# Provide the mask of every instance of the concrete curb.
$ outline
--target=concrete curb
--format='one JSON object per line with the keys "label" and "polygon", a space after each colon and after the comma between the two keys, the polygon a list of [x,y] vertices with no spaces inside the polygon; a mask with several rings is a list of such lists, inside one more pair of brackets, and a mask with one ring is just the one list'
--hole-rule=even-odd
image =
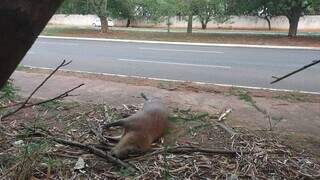
{"label": "concrete curb", "polygon": [[[170,79],[156,78],[151,78],[140,76],[134,76],[117,74],[103,73],[99,73],[86,71],[74,70],[60,69],[60,71],[67,72],[71,72],[78,73],[95,75],[114,76],[118,77],[131,78],[144,79],[160,81],[174,82],[178,82],[183,83],[189,82],[200,85],[211,85],[223,87],[232,87],[248,89],[257,90],[264,90],[278,92],[285,92],[300,93],[307,94],[320,95],[320,92],[299,91],[295,90],[281,89],[268,88],[258,87],[245,86],[228,84],[220,84],[204,82],[189,81],[177,80]],[[23,65],[24,67],[32,69],[39,69],[48,70],[52,70],[55,68],[37,67],[33,66]]]}
{"label": "concrete curb", "polygon": [[115,39],[95,38],[74,37],[50,36],[42,36],[41,34],[40,38],[53,39],[77,40],[92,41],[113,42],[119,42],[134,43],[138,43],[159,44],[179,45],[200,46],[205,46],[226,47],[231,47],[252,48],[256,48],[277,49],[284,49],[303,50],[320,50],[320,47],[310,47],[290,46],[277,46],[259,45],[239,44],[226,44],[206,43],[199,43],[179,42],[158,41],[151,41],[135,40]]}

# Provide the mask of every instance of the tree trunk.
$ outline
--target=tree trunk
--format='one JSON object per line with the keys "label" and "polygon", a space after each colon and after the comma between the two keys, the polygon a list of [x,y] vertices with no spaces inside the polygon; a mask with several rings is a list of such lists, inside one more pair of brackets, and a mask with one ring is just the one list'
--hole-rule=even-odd
{"label": "tree trunk", "polygon": [[270,20],[266,15],[265,20],[267,21],[268,25],[268,30],[271,31],[271,21]]}
{"label": "tree trunk", "polygon": [[108,24],[107,17],[105,16],[99,16],[101,24],[101,33],[105,33],[108,32]]}
{"label": "tree trunk", "polygon": [[130,19],[127,19],[126,27],[128,27],[126,28],[130,27],[131,21]]}
{"label": "tree trunk", "polygon": [[191,34],[192,32],[193,17],[193,16],[192,12],[188,17],[188,24],[187,29],[187,33]]}
{"label": "tree trunk", "polygon": [[289,29],[288,36],[291,37],[296,37],[298,28],[299,20],[300,19],[300,15],[295,15],[291,17],[288,17],[290,26]]}
{"label": "tree trunk", "polygon": [[202,28],[204,31],[207,27],[207,23],[203,21],[201,21]]}
{"label": "tree trunk", "polygon": [[22,59],[30,48],[40,33],[63,1],[64,0],[40,0],[1,0],[0,3],[0,71],[0,89],[4,85]]}
{"label": "tree trunk", "polygon": [[171,23],[170,20],[170,16],[167,16],[167,33],[170,33],[170,27]]}

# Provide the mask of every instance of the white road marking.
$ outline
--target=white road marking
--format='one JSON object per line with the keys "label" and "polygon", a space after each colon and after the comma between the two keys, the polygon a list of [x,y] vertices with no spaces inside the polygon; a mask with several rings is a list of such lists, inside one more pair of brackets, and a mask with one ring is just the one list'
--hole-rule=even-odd
{"label": "white road marking", "polygon": [[[297,90],[281,89],[269,88],[261,87],[249,86],[245,86],[230,84],[221,84],[205,82],[193,81],[191,81],[191,83],[203,85],[212,85],[224,87],[235,87],[248,89],[261,90],[266,90],[278,92],[297,92],[305,94],[309,94],[320,95],[320,92],[304,91]],[[97,75],[113,76],[120,77],[132,78],[145,79],[160,81],[177,82],[190,83],[190,81],[179,80],[160,78],[153,78],[140,76],[130,75],[117,74],[107,73],[100,73],[87,71],[75,70],[61,69],[58,71],[70,72],[81,73]],[[25,67],[33,69],[41,69],[48,70],[52,70],[55,68],[39,67],[35,66],[23,65]]]}
{"label": "white road marking", "polygon": [[89,38],[77,37],[57,36],[44,36],[40,35],[39,38],[51,39],[55,39],[76,40],[94,41],[109,42],[118,42],[135,43],[156,44],[164,44],[179,45],[200,46],[204,46],[225,47],[234,47],[255,48],[276,49],[285,49],[306,50],[312,50],[319,51],[320,49],[319,47],[311,47],[291,46],[285,46],[265,45],[259,45],[239,44],[229,44],[209,43],[200,43],[180,42],[159,41],[151,41],[135,40],[119,39],[115,39],[95,38]]}
{"label": "white road marking", "polygon": [[221,54],[225,52],[215,51],[210,51],[198,50],[194,50],[178,49],[171,49],[155,48],[149,48],[139,47],[139,49],[144,50],[162,51],[166,51],[181,52],[188,52],[203,53],[210,53]]}
{"label": "white road marking", "polygon": [[43,44],[54,45],[65,46],[66,45],[71,46],[75,46],[80,45],[76,43],[62,42],[43,42],[39,41],[41,42],[36,42],[36,44]]}
{"label": "white road marking", "polygon": [[198,67],[215,68],[230,69],[232,68],[229,66],[210,65],[195,64],[185,63],[177,63],[171,62],[155,61],[145,60],[129,59],[116,59],[119,61],[131,62],[144,63],[162,64],[171,65],[189,66]]}

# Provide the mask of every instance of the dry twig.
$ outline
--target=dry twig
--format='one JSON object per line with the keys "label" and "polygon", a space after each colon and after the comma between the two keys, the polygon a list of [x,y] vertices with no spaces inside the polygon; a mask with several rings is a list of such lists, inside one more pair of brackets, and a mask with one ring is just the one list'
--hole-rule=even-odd
{"label": "dry twig", "polygon": [[109,153],[96,148],[95,146],[87,144],[82,144],[78,142],[74,141],[66,140],[64,139],[51,136],[45,134],[40,132],[35,132],[37,133],[29,134],[29,136],[33,136],[38,137],[45,138],[54,142],[68,146],[76,147],[89,152],[96,155],[97,156],[106,159],[112,163],[119,165],[119,166],[127,169],[132,172],[133,172],[137,171],[130,165],[113,156]]}
{"label": "dry twig", "polygon": [[108,147],[113,146],[113,144],[108,143],[108,141],[97,128],[92,122],[88,121],[88,125],[90,128],[90,129],[95,135],[99,140],[100,143]]}
{"label": "dry twig", "polygon": [[219,116],[218,120],[219,122],[223,120],[224,120],[224,118],[228,116],[232,111],[231,107],[230,109],[228,109],[223,113]]}
{"label": "dry twig", "polygon": [[18,112],[22,109],[42,104],[59,99],[61,99],[70,96],[69,93],[79,88],[85,84],[81,84],[59,95],[51,99],[28,105],[28,104],[30,100],[33,96],[48,80],[62,67],[69,65],[72,61],[66,62],[66,60],[62,60],[64,61],[50,73],[35,89],[21,105],[20,107],[19,107],[13,111],[9,112],[1,117],[1,121],[2,120]]}
{"label": "dry twig", "polygon": [[302,67],[303,68],[300,68],[288,74],[281,77],[277,77],[273,76],[273,78],[277,79],[273,81],[269,84],[273,84],[282,80],[289,77],[289,76],[293,76],[292,75],[297,73],[301,71],[317,64],[320,63],[320,60],[316,60],[311,63]]}
{"label": "dry twig", "polygon": [[216,155],[218,154],[220,155],[231,156],[233,157],[240,153],[239,151],[233,151],[221,149],[213,149],[203,148],[191,146],[175,146],[177,147],[172,147],[162,148],[150,153],[143,156],[133,158],[130,160],[135,159],[144,159],[148,157],[149,157],[166,152],[166,153],[179,154],[199,153],[212,154]]}

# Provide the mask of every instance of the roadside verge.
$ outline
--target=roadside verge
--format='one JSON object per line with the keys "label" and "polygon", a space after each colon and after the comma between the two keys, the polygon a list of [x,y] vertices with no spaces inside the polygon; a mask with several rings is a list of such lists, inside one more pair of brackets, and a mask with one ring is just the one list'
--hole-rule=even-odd
{"label": "roadside verge", "polygon": [[254,48],[258,48],[279,49],[293,49],[298,50],[296,49],[307,50],[320,50],[320,47],[312,47],[292,46],[285,46],[265,45],[261,45],[241,44],[230,44],[210,43],[206,43],[186,42],[176,42],[162,41],[142,40],[119,39],[98,38],[77,37],[63,36],[47,36],[41,35],[40,38],[53,39],[77,40],[92,41],[116,42],[134,43],[138,43],[159,44],[179,45],[200,46],[205,46],[226,47],[233,47]]}

